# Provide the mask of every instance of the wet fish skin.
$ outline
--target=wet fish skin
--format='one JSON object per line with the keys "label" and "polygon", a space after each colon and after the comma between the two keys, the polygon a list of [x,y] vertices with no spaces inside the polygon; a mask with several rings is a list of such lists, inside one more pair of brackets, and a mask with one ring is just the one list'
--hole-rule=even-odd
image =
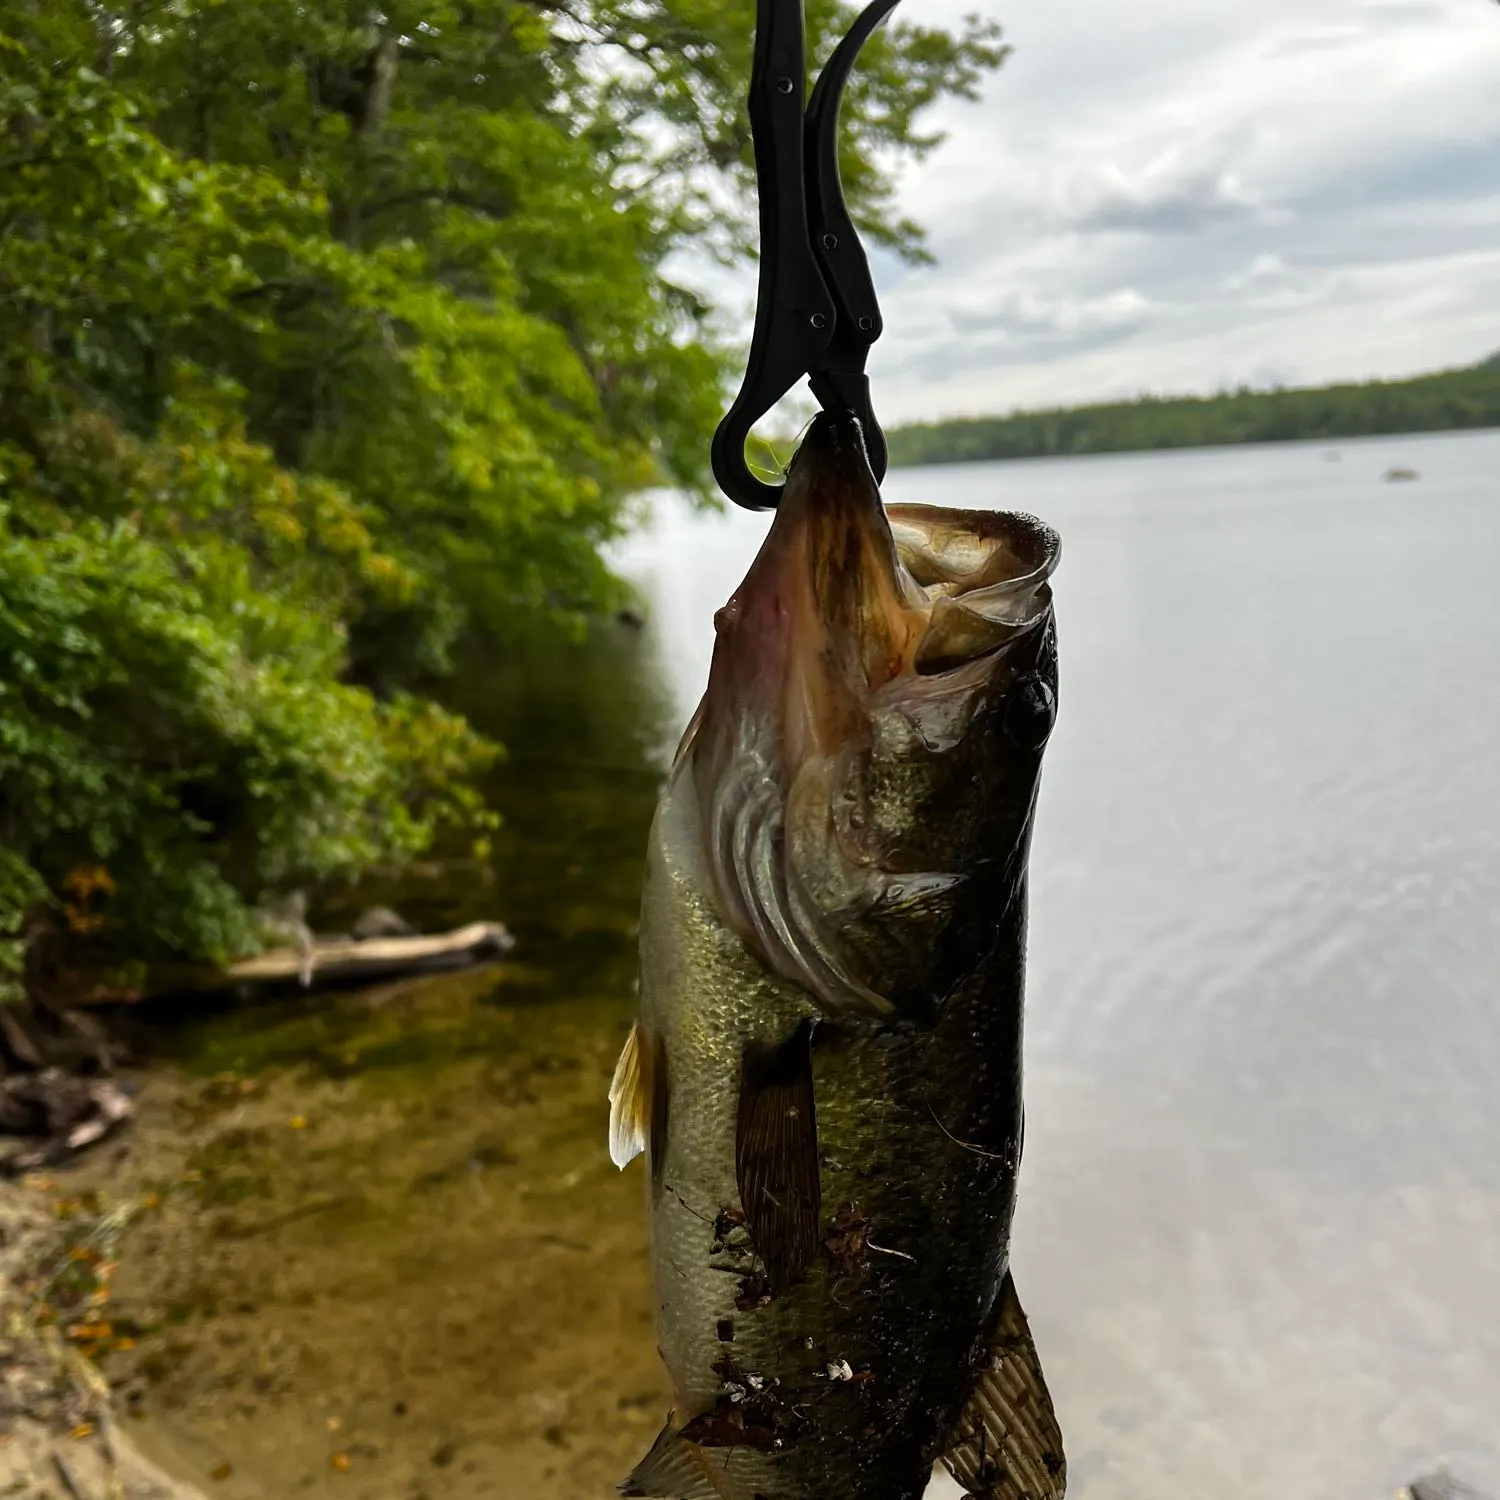
{"label": "wet fish skin", "polygon": [[1056,652],[1048,578],[1057,559],[1057,537],[1029,518],[882,506],[852,419],[819,418],[808,435],[761,555],[721,617],[709,689],[680,749],[652,830],[642,911],[640,1017],[612,1089],[612,1152],[618,1162],[646,1147],[659,1344],[675,1390],[672,1417],[622,1493],[715,1500],[916,1500],[944,1453],[976,1496],[1062,1495],[1061,1443],[1007,1269],[1022,1133],[1021,1054],[1027,860],[1041,759],[1056,708]]}

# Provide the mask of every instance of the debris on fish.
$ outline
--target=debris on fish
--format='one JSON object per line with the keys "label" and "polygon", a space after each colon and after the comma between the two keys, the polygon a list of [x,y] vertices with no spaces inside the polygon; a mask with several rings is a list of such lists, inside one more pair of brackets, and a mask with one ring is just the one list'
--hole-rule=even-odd
{"label": "debris on fish", "polygon": [[821,414],[793,462],[772,526],[743,583],[716,618],[717,640],[706,694],[682,741],[652,829],[642,905],[640,1010],[611,1084],[610,1155],[619,1166],[645,1152],[659,1341],[676,1399],[664,1429],[620,1491],[672,1500],[919,1500],[938,1457],[977,1500],[1060,1500],[1066,1476],[1060,1434],[1007,1262],[1022,1132],[1021,1046],[1027,862],[1042,755],[1056,716],[1056,653],[1049,580],[1060,552],[1056,533],[1030,516],[882,504],[855,419]]}

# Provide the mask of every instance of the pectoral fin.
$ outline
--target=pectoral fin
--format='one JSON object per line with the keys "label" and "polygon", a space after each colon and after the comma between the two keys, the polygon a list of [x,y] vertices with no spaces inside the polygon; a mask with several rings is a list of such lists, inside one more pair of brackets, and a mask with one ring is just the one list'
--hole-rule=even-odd
{"label": "pectoral fin", "polygon": [[639,1023],[633,1025],[616,1065],[609,1092],[610,1113],[609,1146],[611,1159],[621,1170],[637,1155],[646,1149],[650,1115],[649,1095],[645,1086]]}
{"label": "pectoral fin", "polygon": [[1066,1484],[1066,1467],[1061,1434],[1024,1312],[1019,1303],[1010,1274],[1006,1274],[988,1350],[943,1461],[972,1500],[1063,1500]]}
{"label": "pectoral fin", "polygon": [[656,1166],[665,1147],[667,1081],[664,1044],[645,1037],[638,1022],[632,1028],[617,1063],[609,1091],[610,1114],[609,1145],[611,1160],[621,1169],[650,1145]]}
{"label": "pectoral fin", "polygon": [[821,1194],[811,1056],[811,1023],[803,1023],[786,1042],[774,1047],[753,1047],[744,1056],[736,1141],[737,1184],[753,1248],[763,1260],[773,1295],[797,1280],[819,1249]]}
{"label": "pectoral fin", "polygon": [[675,1417],[670,1416],[648,1452],[617,1490],[621,1495],[629,1497],[656,1497],[660,1500],[749,1500],[742,1488],[731,1478],[724,1451],[710,1452],[685,1438],[675,1426]]}

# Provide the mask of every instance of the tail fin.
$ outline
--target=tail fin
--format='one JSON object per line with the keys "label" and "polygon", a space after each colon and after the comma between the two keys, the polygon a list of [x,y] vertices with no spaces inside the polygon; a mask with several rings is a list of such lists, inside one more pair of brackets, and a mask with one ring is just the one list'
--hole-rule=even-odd
{"label": "tail fin", "polygon": [[972,1500],[1064,1500],[1066,1468],[1061,1435],[1031,1334],[1009,1274],[1004,1282],[986,1364],[981,1368],[943,1461]]}
{"label": "tail fin", "polygon": [[723,1449],[709,1450],[683,1437],[671,1414],[648,1452],[618,1489],[621,1495],[631,1497],[658,1497],[662,1500],[751,1500],[751,1496],[733,1476],[728,1460],[732,1450]]}

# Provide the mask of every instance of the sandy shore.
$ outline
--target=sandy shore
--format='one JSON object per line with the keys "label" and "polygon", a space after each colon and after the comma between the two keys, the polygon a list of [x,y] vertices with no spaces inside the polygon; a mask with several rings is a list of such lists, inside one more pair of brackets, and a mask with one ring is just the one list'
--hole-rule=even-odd
{"label": "sandy shore", "polygon": [[34,1178],[20,1182],[0,1181],[0,1494],[24,1496],[29,1500],[204,1500],[202,1491],[171,1477],[143,1454],[119,1414],[108,1384],[82,1348],[76,1330],[106,1327],[110,1259],[131,1213],[59,1197],[54,1179]]}
{"label": "sandy shore", "polygon": [[[104,1250],[110,1335],[93,1350],[119,1415],[107,1431],[130,1434],[130,1451],[216,1500],[285,1500],[304,1495],[390,1500],[606,1500],[658,1431],[669,1398],[653,1337],[641,1175],[614,1169],[606,1154],[607,1084],[629,1017],[617,999],[535,1004],[524,970],[474,973],[219,1017],[177,1058],[160,1057],[142,1077],[133,1125],[35,1193],[43,1231],[58,1197],[149,1205],[124,1216]],[[99,1391],[86,1413],[70,1409],[52,1431],[71,1459],[78,1420],[109,1421]],[[76,1500],[55,1485],[36,1494]]]}

